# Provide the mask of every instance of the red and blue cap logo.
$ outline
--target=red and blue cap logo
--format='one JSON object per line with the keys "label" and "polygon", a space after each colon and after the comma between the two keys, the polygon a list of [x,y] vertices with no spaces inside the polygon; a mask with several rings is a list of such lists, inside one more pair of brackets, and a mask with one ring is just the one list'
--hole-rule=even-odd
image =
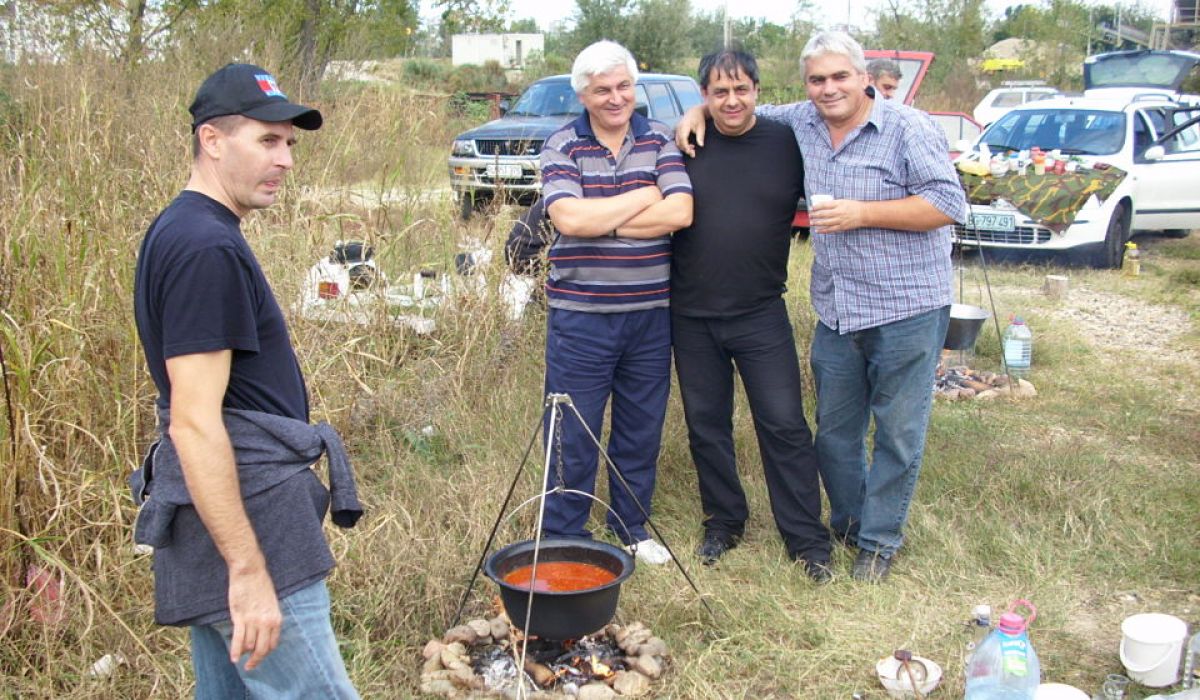
{"label": "red and blue cap logo", "polygon": [[269,74],[256,74],[255,76],[258,86],[267,97],[278,97],[287,99],[285,94],[280,90],[274,77]]}

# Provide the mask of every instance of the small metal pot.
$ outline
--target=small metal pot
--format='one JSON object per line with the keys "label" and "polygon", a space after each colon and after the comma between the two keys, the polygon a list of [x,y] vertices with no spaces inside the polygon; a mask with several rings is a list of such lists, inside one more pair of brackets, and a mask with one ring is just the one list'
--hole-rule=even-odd
{"label": "small metal pot", "polygon": [[949,323],[944,342],[943,348],[949,350],[973,350],[979,333],[985,321],[991,315],[985,310],[976,306],[954,303],[951,307]]}
{"label": "small metal pot", "polygon": [[[621,585],[634,571],[634,558],[626,552],[610,544],[587,539],[559,538],[543,538],[540,544],[539,563],[562,561],[591,564],[601,567],[614,574],[614,580],[599,587],[580,591],[550,592],[534,591],[528,633],[543,639],[558,640],[576,639],[600,629],[612,620],[616,609]],[[486,561],[484,571],[499,586],[501,600],[514,626],[523,629],[530,595],[529,589],[506,583],[503,578],[518,568],[532,563],[535,543],[532,539],[505,546],[493,553]]]}

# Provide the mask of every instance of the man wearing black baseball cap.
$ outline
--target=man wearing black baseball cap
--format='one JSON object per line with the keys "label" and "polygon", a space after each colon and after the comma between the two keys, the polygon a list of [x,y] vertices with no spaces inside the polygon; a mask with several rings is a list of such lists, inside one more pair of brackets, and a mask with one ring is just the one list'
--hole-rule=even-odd
{"label": "man wearing black baseball cap", "polygon": [[[190,627],[197,698],[276,697],[357,698],[333,635],[326,579],[334,563],[321,527],[327,509],[338,526],[351,527],[362,513],[341,440],[328,424],[310,425],[307,391],[280,308],[239,226],[243,216],[273,204],[292,165],[296,128],[315,130],[323,123],[319,110],[289,102],[272,75],[258,66],[230,63],[205,80],[191,105],[194,158],[188,185],[151,224],[139,251],[135,283],[135,316],[149,371],[159,392],[157,407],[160,438],[131,480],[139,508],[134,540],[154,546],[155,618],[161,624]],[[329,457],[328,491],[310,467],[325,453]]]}

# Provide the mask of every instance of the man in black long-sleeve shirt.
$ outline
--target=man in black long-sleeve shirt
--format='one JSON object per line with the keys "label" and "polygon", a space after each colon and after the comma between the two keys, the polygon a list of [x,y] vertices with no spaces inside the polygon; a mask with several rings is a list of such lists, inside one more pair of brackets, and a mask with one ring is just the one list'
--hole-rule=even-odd
{"label": "man in black long-sleeve shirt", "polygon": [[786,125],[754,118],[759,80],[755,58],[740,51],[724,51],[707,56],[700,62],[700,82],[712,124],[706,146],[686,162],[695,195],[693,225],[675,234],[672,268],[672,329],[676,366],[704,513],[705,536],[696,554],[710,565],[741,540],[749,510],[737,472],[732,434],[733,370],[735,364],[745,387],[753,417],[775,521],[792,559],[803,562],[806,574],[818,583],[829,580],[830,538],[822,523],[817,458],[803,413],[800,370],[792,329],[784,300],[792,219],[803,188],[803,165],[794,135]]}

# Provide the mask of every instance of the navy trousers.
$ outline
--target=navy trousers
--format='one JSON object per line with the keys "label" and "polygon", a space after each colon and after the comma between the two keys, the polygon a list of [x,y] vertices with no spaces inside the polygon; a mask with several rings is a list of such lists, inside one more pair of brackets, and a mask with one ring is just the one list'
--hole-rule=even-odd
{"label": "navy trousers", "polygon": [[[628,529],[628,534],[610,511],[605,522],[626,544],[648,538],[643,511],[650,512],[663,424],[669,392],[671,357],[670,313],[667,308],[615,313],[591,313],[551,308],[549,312],[546,352],[546,392],[568,393],[592,433],[600,439],[605,410],[611,397],[611,429],[606,450],[633,491],[633,497],[609,470],[609,504]],[[563,463],[562,477],[567,488],[594,494],[600,453],[570,409],[564,407],[561,439]],[[547,498],[543,530],[549,536],[590,537],[586,526],[593,500],[573,494],[556,494]],[[551,457],[550,487],[557,483],[556,455]],[[557,450],[555,435],[549,435],[549,451]]]}

